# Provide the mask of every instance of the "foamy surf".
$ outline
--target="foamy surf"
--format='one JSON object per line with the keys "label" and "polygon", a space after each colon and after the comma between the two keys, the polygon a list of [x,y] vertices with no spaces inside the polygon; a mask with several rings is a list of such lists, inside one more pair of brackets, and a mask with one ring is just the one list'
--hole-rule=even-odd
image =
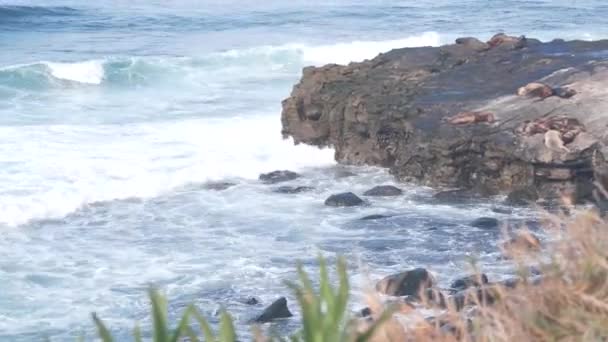
{"label": "foamy surf", "polygon": [[[262,77],[269,72],[274,73],[289,73],[295,76],[302,67],[309,65],[321,65],[329,63],[345,64],[370,59],[381,53],[397,48],[423,46],[438,46],[442,37],[434,31],[398,39],[382,41],[355,41],[324,45],[314,45],[295,43],[273,46],[263,46],[220,52],[214,52],[195,57],[109,57],[105,59],[68,62],[41,61],[36,63],[7,66],[0,68],[0,86],[29,87],[40,85],[54,87],[63,87],[67,81],[71,87],[75,84],[98,86],[103,84],[140,85],[149,81],[156,82],[177,82],[194,77],[205,78],[207,73],[232,72],[232,77],[255,72],[257,77]],[[15,84],[17,78],[22,81]]]}
{"label": "foamy surf", "polygon": [[0,194],[0,222],[10,226],[20,225],[36,219],[60,218],[89,203],[130,198],[152,198],[187,184],[226,179],[256,179],[260,173],[280,169],[300,170],[306,168],[333,164],[333,151],[303,145],[294,147],[291,140],[281,140],[279,122],[272,116],[251,116],[246,118],[234,118],[223,120],[202,119],[119,126],[50,126],[0,127],[0,150],[9,166],[5,167],[0,182],[0,187],[5,190]]}

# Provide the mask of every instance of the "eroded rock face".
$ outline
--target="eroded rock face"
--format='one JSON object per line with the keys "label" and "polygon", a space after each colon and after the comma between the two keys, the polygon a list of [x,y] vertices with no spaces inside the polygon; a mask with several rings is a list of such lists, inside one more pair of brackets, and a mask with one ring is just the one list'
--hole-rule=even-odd
{"label": "eroded rock face", "polygon": [[[284,137],[292,136],[296,143],[334,147],[336,160],[348,164],[367,164],[388,167],[398,179],[426,185],[466,189],[489,193],[507,193],[518,188],[532,188],[541,196],[564,192],[579,198],[589,198],[591,194],[588,186],[594,177],[591,157],[596,150],[605,156],[606,128],[608,121],[608,40],[591,42],[577,41],[567,42],[558,40],[546,43],[531,39],[498,35],[486,43],[470,38],[459,39],[457,44],[443,46],[397,49],[359,63],[304,68],[301,80],[294,88],[290,97],[283,102],[282,122]],[[550,87],[553,96],[541,92],[541,96],[518,96],[518,89],[536,82]],[[557,131],[565,149],[555,150],[545,145],[546,128]]]}

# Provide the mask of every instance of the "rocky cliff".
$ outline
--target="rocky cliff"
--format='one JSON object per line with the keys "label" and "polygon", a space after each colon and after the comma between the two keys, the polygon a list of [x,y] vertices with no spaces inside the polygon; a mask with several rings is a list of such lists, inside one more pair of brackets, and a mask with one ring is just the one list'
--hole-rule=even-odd
{"label": "rocky cliff", "polygon": [[291,96],[283,101],[282,123],[284,137],[291,136],[295,142],[334,147],[336,160],[343,163],[387,166],[399,180],[439,187],[465,188],[488,194],[501,193],[523,188],[534,189],[544,196],[569,193],[580,199],[590,199],[594,180],[600,180],[604,174],[608,123],[608,40],[590,42],[556,40],[544,43],[537,40],[497,35],[486,43],[470,37],[458,39],[455,44],[438,47],[425,47],[397,49],[360,63],[305,68],[300,82],[294,86]]}

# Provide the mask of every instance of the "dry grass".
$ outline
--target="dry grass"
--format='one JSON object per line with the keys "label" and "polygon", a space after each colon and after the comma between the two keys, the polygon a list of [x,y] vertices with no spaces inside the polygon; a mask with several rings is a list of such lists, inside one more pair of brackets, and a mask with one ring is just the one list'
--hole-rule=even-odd
{"label": "dry grass", "polygon": [[[533,282],[524,276],[514,289],[498,285],[489,285],[480,290],[473,290],[467,298],[467,307],[458,311],[455,301],[447,300],[447,310],[432,301],[426,301],[424,305],[442,312],[434,321],[411,318],[420,314],[410,313],[410,324],[398,323],[396,316],[381,328],[374,337],[374,341],[470,341],[478,342],[515,341],[608,341],[608,223],[592,211],[580,211],[571,215],[549,216],[544,225],[552,239],[543,248],[543,253],[551,257],[541,265],[542,277],[540,282]],[[525,243],[513,244],[505,250],[522,269],[529,258],[537,258],[537,248],[531,248],[525,239],[530,239],[529,234],[524,231],[522,238]],[[381,310],[378,300],[370,296],[369,305],[376,313]]]}

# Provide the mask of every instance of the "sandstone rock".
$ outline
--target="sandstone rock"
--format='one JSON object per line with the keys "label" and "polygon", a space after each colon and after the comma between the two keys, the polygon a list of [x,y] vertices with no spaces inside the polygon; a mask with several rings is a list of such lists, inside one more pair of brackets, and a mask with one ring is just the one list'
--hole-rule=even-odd
{"label": "sandstone rock", "polygon": [[363,200],[350,191],[345,193],[335,194],[327,198],[325,202],[324,202],[326,206],[339,207],[344,207],[359,206],[365,204]]}
{"label": "sandstone rock", "polygon": [[471,226],[478,228],[487,229],[493,229],[498,227],[499,226],[499,222],[496,218],[486,217],[481,217],[471,222]]}
{"label": "sandstone rock", "polygon": [[381,186],[377,186],[363,193],[364,196],[397,196],[402,195],[403,191],[400,189],[394,186],[388,185],[385,185]]}
{"label": "sandstone rock", "polygon": [[287,306],[287,301],[285,297],[281,297],[274,302],[269,306],[258,316],[251,321],[258,323],[263,323],[270,322],[277,319],[286,318],[292,317],[293,315],[289,310]]}
{"label": "sandstone rock", "polygon": [[418,296],[420,291],[421,290],[425,290],[433,286],[434,280],[430,273],[425,268],[418,268],[412,270],[388,276],[384,278],[376,284],[376,290],[384,294],[392,296]]}
{"label": "sandstone rock", "polygon": [[280,170],[267,173],[259,175],[259,180],[267,184],[273,184],[293,180],[300,177],[300,175],[294,172],[286,170]]}

